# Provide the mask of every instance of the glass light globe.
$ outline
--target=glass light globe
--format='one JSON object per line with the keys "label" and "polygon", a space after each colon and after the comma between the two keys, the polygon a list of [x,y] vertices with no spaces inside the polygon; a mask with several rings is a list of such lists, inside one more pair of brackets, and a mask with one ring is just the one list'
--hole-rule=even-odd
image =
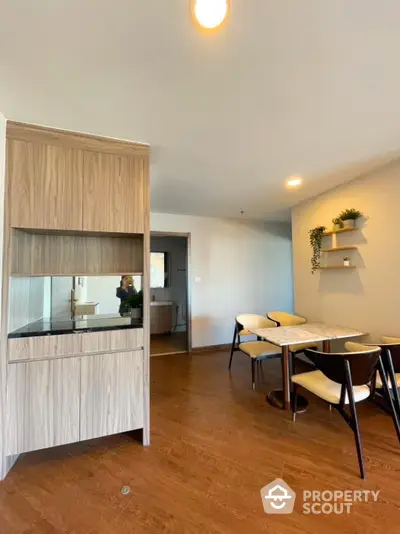
{"label": "glass light globe", "polygon": [[192,0],[193,4],[193,13],[196,19],[201,26],[207,29],[212,29],[216,28],[222,24],[226,18],[228,14],[230,6],[230,0]]}

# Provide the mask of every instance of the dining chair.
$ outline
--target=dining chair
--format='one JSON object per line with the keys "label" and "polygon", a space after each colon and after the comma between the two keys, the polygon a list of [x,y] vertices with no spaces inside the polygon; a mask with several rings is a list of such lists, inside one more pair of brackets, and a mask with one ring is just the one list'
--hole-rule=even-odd
{"label": "dining chair", "polygon": [[251,363],[252,387],[254,392],[256,387],[255,382],[255,378],[256,364],[264,360],[282,356],[281,355],[281,349],[278,347],[268,342],[259,339],[256,341],[241,342],[241,336],[248,335],[252,335],[249,329],[271,328],[275,328],[276,324],[268,319],[266,317],[254,314],[243,314],[237,316],[235,320],[235,327],[234,344],[237,335],[239,339],[239,343],[237,348],[235,348],[233,343],[229,363],[229,371],[231,368],[234,351],[237,350],[245,354],[250,357]]}
{"label": "dining chair", "polygon": [[[343,353],[325,353],[307,349],[305,354],[315,365],[317,370],[292,376],[293,387],[292,404],[292,420],[295,421],[296,415],[297,390],[299,385],[333,406],[334,406],[354,433],[361,478],[365,479],[365,470],[356,404],[368,398],[371,393],[369,385],[377,369],[381,378],[384,391],[390,406],[392,417],[398,438],[400,443],[400,430],[399,419],[390,396],[388,383],[381,357],[381,347],[373,347],[351,342],[345,344],[347,352]],[[350,409],[350,416],[346,410],[346,404]]]}
{"label": "dining chair", "polygon": [[[382,360],[384,368],[387,374],[389,389],[393,395],[393,399],[399,418],[400,416],[400,395],[399,391],[400,385],[400,338],[395,337],[383,336],[382,338],[382,342],[378,344],[382,350]],[[382,378],[377,374],[374,386],[380,392],[383,388]]]}
{"label": "dining chair", "polygon": [[[231,350],[231,354],[229,368],[230,368],[233,355],[234,351],[239,351],[239,346],[242,342],[242,337],[247,337],[254,336],[252,333],[237,322],[237,318],[235,318],[235,323],[234,332]],[[251,317],[255,314],[243,314],[242,317]],[[242,316],[237,316],[240,317]]]}
{"label": "dining chair", "polygon": [[[275,322],[278,327],[283,326],[299,326],[307,323],[306,318],[285,312],[277,311],[267,312],[267,318]],[[289,350],[293,355],[297,355],[304,352],[306,349],[310,349],[317,348],[317,343],[306,343],[299,345],[293,345],[289,346]]]}

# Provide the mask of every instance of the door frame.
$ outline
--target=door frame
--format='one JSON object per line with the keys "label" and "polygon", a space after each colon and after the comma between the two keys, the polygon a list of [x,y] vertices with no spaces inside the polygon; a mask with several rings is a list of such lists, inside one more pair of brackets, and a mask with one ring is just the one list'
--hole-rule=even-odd
{"label": "door frame", "polygon": [[186,268],[187,290],[186,304],[187,308],[187,352],[190,353],[192,352],[192,324],[191,301],[191,278],[190,274],[191,264],[191,232],[184,233],[184,232],[153,231],[152,231],[150,231],[150,241],[152,237],[182,237],[186,238],[187,249],[186,260]]}

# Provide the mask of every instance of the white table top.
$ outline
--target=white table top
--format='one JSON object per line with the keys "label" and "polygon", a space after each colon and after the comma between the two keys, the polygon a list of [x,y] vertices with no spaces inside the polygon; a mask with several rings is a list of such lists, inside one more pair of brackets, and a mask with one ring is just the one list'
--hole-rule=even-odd
{"label": "white table top", "polygon": [[343,339],[361,336],[365,334],[356,330],[344,327],[328,325],[323,323],[307,323],[299,326],[297,326],[257,329],[248,329],[254,334],[278,346],[284,346],[308,343],[319,342],[336,339]]}

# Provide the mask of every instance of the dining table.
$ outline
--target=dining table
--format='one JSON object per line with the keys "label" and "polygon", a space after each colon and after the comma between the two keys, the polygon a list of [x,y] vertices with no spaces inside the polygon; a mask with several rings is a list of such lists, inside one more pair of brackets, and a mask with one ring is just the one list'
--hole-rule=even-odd
{"label": "dining table", "polygon": [[[362,336],[366,334],[355,329],[315,322],[294,326],[283,326],[274,328],[248,329],[257,337],[269,342],[274,345],[281,347],[282,351],[282,389],[274,390],[268,393],[267,398],[268,402],[274,407],[287,410],[290,408],[291,392],[291,356],[290,347],[300,345],[315,343],[322,343],[322,348],[323,352],[330,353],[330,344],[332,340],[348,339]],[[302,405],[304,411],[308,404],[306,400],[302,399]]]}

